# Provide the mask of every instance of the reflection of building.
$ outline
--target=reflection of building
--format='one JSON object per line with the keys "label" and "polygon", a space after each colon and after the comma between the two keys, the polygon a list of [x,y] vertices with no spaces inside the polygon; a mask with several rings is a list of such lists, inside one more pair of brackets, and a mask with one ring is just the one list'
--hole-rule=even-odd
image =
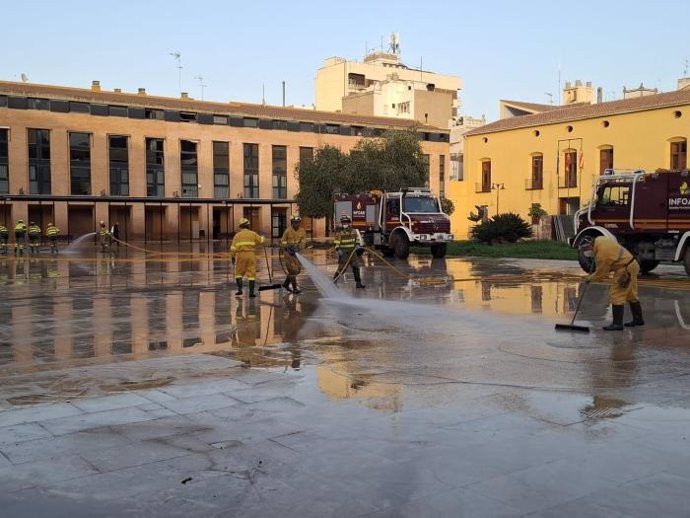
{"label": "reflection of building", "polygon": [[488,205],[490,217],[499,209],[498,192],[491,187],[498,184],[505,186],[500,199],[500,211],[517,213],[529,222],[527,214],[532,204],[538,203],[551,215],[572,214],[590,199],[593,180],[610,169],[625,170],[645,169],[651,171],[662,169],[681,170],[687,167],[687,140],[690,133],[690,88],[666,93],[637,92],[634,97],[616,101],[603,102],[601,91],[596,103],[592,103],[594,97],[590,83],[566,84],[563,105],[558,107],[503,100],[501,107],[502,119],[472,130],[465,134],[464,178],[446,184],[447,197],[453,201],[456,209],[452,217],[453,233],[462,240],[467,237],[471,224],[464,216],[476,205]]}
{"label": "reflection of building", "polygon": [[[118,222],[122,239],[190,239],[226,236],[234,231],[239,217],[251,218],[254,229],[263,229],[274,237],[280,237],[294,208],[292,201],[299,187],[293,173],[299,161],[312,159],[314,149],[327,144],[349,151],[363,137],[375,137],[392,128],[411,128],[415,121],[251,104],[196,101],[185,95],[179,99],[150,96],[141,88],[138,94],[102,90],[96,80],[90,90],[23,83],[0,82],[0,196],[0,221],[9,226],[17,219],[34,220],[43,228],[51,221],[62,229],[63,235],[78,236],[94,231],[98,221]],[[418,128],[424,153],[429,155],[432,172],[446,166],[449,130],[435,128],[428,124]],[[306,227],[317,237],[324,235],[324,221],[305,221]],[[438,175],[431,175],[431,189],[438,190]]]}

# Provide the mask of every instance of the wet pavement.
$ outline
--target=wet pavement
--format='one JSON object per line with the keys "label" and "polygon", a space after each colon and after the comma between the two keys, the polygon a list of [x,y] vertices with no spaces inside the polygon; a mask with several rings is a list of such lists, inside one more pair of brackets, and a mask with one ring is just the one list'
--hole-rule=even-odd
{"label": "wet pavement", "polygon": [[[236,298],[227,254],[198,244],[175,251],[148,243],[105,257],[83,249],[71,254],[0,258],[0,495],[1,516],[246,516],[441,517],[687,516],[690,505],[689,383],[690,365],[690,281],[681,267],[665,266],[639,282],[646,326],[613,333],[599,329],[610,319],[605,285],[591,284],[576,323],[592,327],[590,334],[556,332],[554,324],[571,322],[583,273],[576,264],[561,261],[411,258],[407,263],[369,257],[362,279],[368,288],[358,291],[349,272],[340,282],[337,297],[322,298],[310,277],[300,276],[305,292],[297,296],[278,290],[263,290],[256,299]],[[270,254],[271,280],[264,261],[259,261],[259,283],[282,281],[280,258],[275,250]],[[326,277],[335,270],[334,257],[321,250],[306,255]]]}

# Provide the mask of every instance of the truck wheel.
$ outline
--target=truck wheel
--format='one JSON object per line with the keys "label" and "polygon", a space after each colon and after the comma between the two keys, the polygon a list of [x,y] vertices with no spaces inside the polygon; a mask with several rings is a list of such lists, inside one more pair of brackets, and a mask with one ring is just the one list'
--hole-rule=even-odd
{"label": "truck wheel", "polygon": [[685,251],[684,258],[684,267],[687,275],[690,275],[690,246],[688,246]]}
{"label": "truck wheel", "polygon": [[442,258],[446,256],[447,247],[447,243],[443,243],[439,244],[431,245],[431,249],[432,257],[437,258]]}
{"label": "truck wheel", "polygon": [[580,252],[578,254],[578,262],[584,272],[588,273],[592,272],[597,268],[594,264],[594,259],[586,257]]}
{"label": "truck wheel", "polygon": [[409,255],[410,245],[407,236],[403,235],[399,235],[393,238],[393,247],[395,256],[399,259],[407,259]]}
{"label": "truck wheel", "polygon": [[640,271],[643,275],[644,274],[648,273],[655,269],[659,264],[659,261],[653,260],[641,260],[640,263]]}

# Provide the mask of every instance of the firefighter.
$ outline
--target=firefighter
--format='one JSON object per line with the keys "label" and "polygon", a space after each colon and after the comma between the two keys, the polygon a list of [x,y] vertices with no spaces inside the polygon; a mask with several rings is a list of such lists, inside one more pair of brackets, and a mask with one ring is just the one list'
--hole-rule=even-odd
{"label": "firefighter", "polygon": [[362,283],[360,269],[363,264],[361,256],[364,252],[363,241],[361,235],[358,230],[352,227],[350,218],[346,213],[342,213],[340,220],[341,226],[335,233],[335,247],[338,257],[338,267],[333,277],[335,283],[349,264],[352,269],[356,284],[356,288],[366,288]]}
{"label": "firefighter", "polygon": [[242,296],[243,292],[243,277],[246,276],[249,284],[249,298],[255,297],[256,264],[256,255],[255,251],[256,245],[264,243],[264,237],[249,229],[250,223],[248,219],[242,218],[239,223],[240,230],[234,236],[230,247],[231,259],[232,263],[235,267],[235,278],[237,286],[236,296]]}
{"label": "firefighter", "polygon": [[60,233],[60,229],[54,225],[50,222],[49,222],[45,231],[45,235],[50,242],[50,249],[52,254],[57,254],[58,252],[57,239]]}
{"label": "firefighter", "polygon": [[102,253],[106,253],[110,246],[110,233],[108,229],[103,220],[102,219],[99,223],[98,237],[101,251]]}
{"label": "firefighter", "polygon": [[[284,253],[284,265],[287,275],[285,280],[282,286],[288,291],[297,294],[302,293],[298,287],[296,281],[297,276],[301,271],[301,265],[296,255],[306,244],[306,231],[301,226],[301,216],[295,215],[290,219],[291,227],[285,230],[280,243],[281,249]],[[292,283],[292,289],[289,288]]]}
{"label": "firefighter", "polygon": [[3,255],[7,255],[8,249],[9,230],[5,225],[0,223],[0,252]]}
{"label": "firefighter", "polygon": [[[608,279],[610,272],[614,272],[610,284],[609,298],[612,308],[613,320],[611,324],[603,327],[604,330],[613,331],[623,330],[625,326],[631,327],[644,325],[641,305],[638,295],[638,284],[637,279],[640,269],[639,265],[632,254],[615,240],[600,235],[593,240],[585,239],[579,247],[584,256],[594,259],[596,266],[595,272],[585,277],[585,282]],[[623,325],[624,305],[627,301],[630,306],[633,318]]]}
{"label": "firefighter", "polygon": [[23,255],[24,249],[24,245],[27,228],[25,222],[21,219],[19,219],[16,224],[14,228],[15,242],[15,246],[14,250],[15,256],[19,251],[19,255]]}
{"label": "firefighter", "polygon": [[41,229],[35,222],[31,221],[29,225],[28,230],[29,241],[30,251],[32,255],[38,253],[38,247],[40,238],[42,233]]}

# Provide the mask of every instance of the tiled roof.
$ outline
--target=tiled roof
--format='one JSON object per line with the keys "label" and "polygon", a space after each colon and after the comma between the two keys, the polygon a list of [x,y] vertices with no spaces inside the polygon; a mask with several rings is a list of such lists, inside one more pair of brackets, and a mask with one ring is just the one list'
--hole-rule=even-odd
{"label": "tiled roof", "polygon": [[153,108],[212,113],[224,115],[233,115],[282,120],[297,120],[311,122],[405,128],[416,127],[423,130],[448,131],[447,128],[439,128],[419,123],[415,120],[328,112],[305,109],[256,104],[232,102],[226,103],[154,96],[146,94],[124,93],[104,91],[97,92],[89,89],[4,81],[0,81],[0,94],[53,99],[102,104],[136,106]]}
{"label": "tiled roof", "polygon": [[581,104],[564,107],[540,113],[509,118],[500,120],[475,129],[465,135],[470,136],[497,132],[521,128],[530,127],[616,115],[687,105],[690,104],[690,90],[685,89],[671,92],[615,101],[593,104]]}
{"label": "tiled roof", "polygon": [[543,112],[553,110],[561,107],[547,104],[532,103],[519,101],[507,100],[501,100],[500,102],[513,107],[527,111],[534,112]]}

